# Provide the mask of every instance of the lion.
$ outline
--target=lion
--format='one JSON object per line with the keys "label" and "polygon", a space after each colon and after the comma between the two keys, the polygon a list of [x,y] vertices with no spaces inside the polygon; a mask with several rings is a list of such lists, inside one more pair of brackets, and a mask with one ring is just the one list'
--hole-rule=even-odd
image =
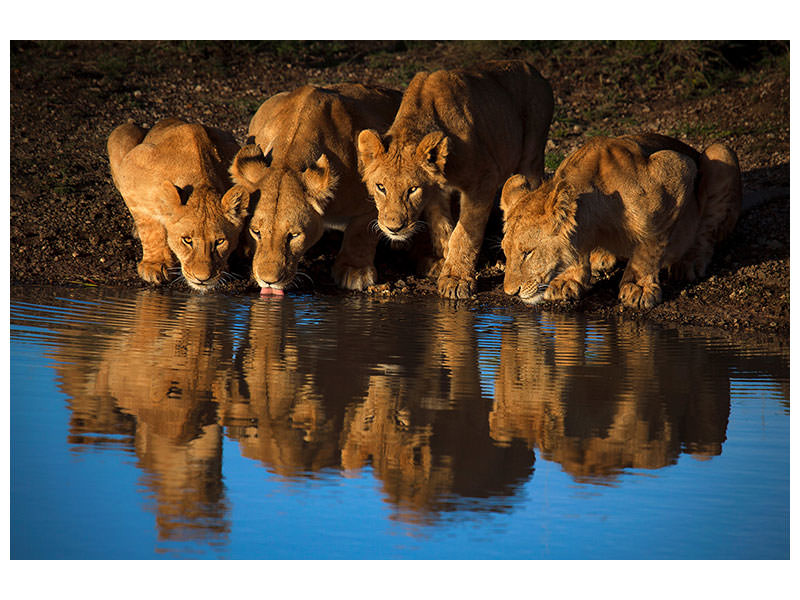
{"label": "lion", "polygon": [[142,243],[142,258],[137,267],[139,276],[145,281],[158,284],[168,280],[177,258],[183,278],[190,287],[201,292],[206,292],[219,282],[224,273],[229,255],[236,248],[247,214],[250,194],[241,186],[233,186],[226,170],[239,148],[231,134],[214,128],[170,118],[160,121],[149,131],[129,122],[116,128],[109,137],[107,147],[113,180],[134,220],[136,234]]}
{"label": "lion", "polygon": [[248,228],[255,244],[252,268],[253,277],[264,293],[280,293],[295,280],[299,260],[321,237],[326,228],[344,229],[342,245],[333,265],[333,279],[339,287],[352,290],[361,290],[375,283],[377,274],[373,264],[378,238],[371,226],[377,215],[359,175],[355,142],[357,132],[364,128],[385,127],[390,123],[400,103],[401,93],[393,90],[356,84],[339,84],[326,87],[308,85],[272,96],[262,104],[252,119],[249,128],[249,141],[255,142],[242,148],[233,161],[230,171],[233,180],[259,196]]}
{"label": "lion", "polygon": [[629,308],[651,308],[661,301],[660,270],[667,267],[673,277],[691,280],[704,276],[716,243],[731,234],[741,209],[741,175],[737,156],[731,148],[717,142],[701,153],[675,139],[655,134],[593,138],[563,161],[552,179],[537,187],[520,173],[506,180],[501,196],[504,234],[502,245],[506,258],[504,290],[528,303],[579,297],[589,286],[593,251],[629,259],[620,283],[619,300]]}
{"label": "lion", "polygon": [[[437,285],[440,295],[450,298],[468,298],[476,289],[475,264],[497,191],[508,176],[519,171],[537,182],[543,179],[545,143],[553,112],[553,96],[551,86],[533,67],[522,61],[492,61],[474,70],[443,70],[416,74],[405,92],[395,119],[384,136],[374,129],[366,129],[358,135],[358,148],[363,178],[377,206],[380,231],[392,241],[408,240],[421,226],[421,215],[428,227],[434,252],[438,260],[430,275],[438,276]],[[448,198],[453,191],[460,192],[458,220],[454,227]]]}

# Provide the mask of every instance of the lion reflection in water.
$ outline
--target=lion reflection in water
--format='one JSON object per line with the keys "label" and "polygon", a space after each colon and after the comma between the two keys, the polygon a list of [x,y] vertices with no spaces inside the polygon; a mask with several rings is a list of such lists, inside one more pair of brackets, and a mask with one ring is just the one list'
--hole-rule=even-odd
{"label": "lion reflection in water", "polygon": [[[295,476],[327,469],[343,469],[346,475],[371,465],[390,502],[398,508],[398,518],[415,520],[452,505],[458,497],[507,496],[532,473],[533,454],[520,443],[501,448],[489,438],[487,403],[481,396],[473,315],[442,304],[438,313],[423,315],[412,309],[403,311],[393,304],[381,304],[355,296],[327,308],[294,305],[290,297],[278,302],[260,300],[251,305],[249,333],[237,363],[238,379],[231,380],[221,414],[228,434],[237,439],[245,456],[258,460],[280,475]],[[375,329],[391,318],[402,320],[418,344],[402,348]],[[366,324],[351,317],[362,308],[374,312]]]}
{"label": "lion reflection in water", "polygon": [[[73,442],[90,443],[92,431],[128,434],[155,499],[161,539],[224,533],[228,530],[222,471],[222,435],[237,441],[243,455],[284,477],[307,477],[328,470],[348,475],[370,467],[399,519],[423,522],[468,503],[470,498],[492,498],[492,511],[509,507],[520,485],[532,478],[535,448],[578,478],[606,479],[624,468],[657,468],[674,462],[681,451],[702,457],[720,454],[729,409],[727,367],[690,342],[668,357],[663,356],[664,334],[628,323],[602,329],[561,315],[539,320],[527,312],[502,326],[499,367],[487,370],[475,314],[443,302],[423,305],[348,297],[334,303],[253,299],[235,320],[210,298],[178,299],[143,291],[117,334],[99,346],[86,336],[69,335],[57,359],[62,389],[71,397]],[[404,345],[381,329],[389,322],[409,340]],[[486,395],[480,377],[495,381],[495,398]]]}
{"label": "lion reflection in water", "polygon": [[91,337],[76,336],[56,354],[62,390],[71,398],[71,442],[90,443],[97,432],[130,434],[139,465],[145,473],[144,482],[154,495],[156,518],[160,540],[181,540],[225,536],[229,530],[222,480],[222,429],[218,423],[214,389],[221,360],[232,353],[231,323],[203,298],[179,299],[144,290],[137,296],[133,309],[124,315],[125,326],[105,345],[97,349]]}
{"label": "lion reflection in water", "polygon": [[656,469],[675,463],[681,451],[701,460],[720,454],[725,436],[730,405],[727,364],[714,364],[714,357],[696,343],[681,344],[679,353],[670,348],[666,333],[631,322],[593,325],[566,315],[552,314],[544,316],[524,315],[502,332],[500,366],[495,383],[495,401],[489,418],[492,437],[499,442],[521,439],[540,450],[543,458],[557,462],[576,479],[603,482],[627,468]]}

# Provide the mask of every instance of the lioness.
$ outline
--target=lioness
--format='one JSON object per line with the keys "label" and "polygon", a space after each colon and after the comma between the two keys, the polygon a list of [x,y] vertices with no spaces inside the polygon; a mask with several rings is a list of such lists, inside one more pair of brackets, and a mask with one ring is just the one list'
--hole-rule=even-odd
{"label": "lioness", "polygon": [[590,252],[598,249],[629,259],[620,284],[619,297],[624,306],[649,308],[661,301],[659,270],[668,266],[675,276],[692,280],[704,274],[716,244],[733,230],[741,208],[741,174],[735,152],[723,144],[713,144],[702,154],[675,139],[653,134],[613,138],[595,137],[564,160],[552,178],[537,188],[524,175],[513,175],[504,185],[500,203],[504,216],[504,238],[502,244],[506,257],[504,288],[507,294],[517,294],[528,303],[578,297],[590,284]]}
{"label": "lioness", "polygon": [[162,283],[168,279],[176,257],[180,262],[181,272],[189,286],[202,292],[209,290],[218,282],[226,267],[229,254],[236,248],[248,207],[249,195],[240,185],[232,187],[226,169],[240,147],[230,134],[213,128],[169,118],[159,122],[149,131],[130,123],[119,126],[109,136],[107,147],[113,181],[121,194],[134,220],[137,234],[142,244],[143,256],[138,265],[139,276],[147,282]]}
{"label": "lioness", "polygon": [[[550,85],[532,66],[520,61],[493,61],[476,70],[455,70],[418,73],[411,81],[392,125],[382,137],[376,130],[367,129],[358,135],[358,148],[363,178],[378,207],[378,223],[383,233],[392,240],[407,240],[419,226],[418,220],[424,211],[434,249],[439,257],[438,289],[441,295],[452,298],[469,297],[475,289],[475,262],[482,243],[485,227],[498,189],[510,174],[521,171],[537,183],[543,178],[545,142],[553,111],[553,97]],[[460,212],[454,229],[448,199],[453,189],[460,191]]]}
{"label": "lioness", "polygon": [[376,282],[376,271],[373,263],[378,239],[371,226],[376,217],[376,211],[359,176],[355,140],[357,132],[364,128],[387,126],[392,120],[401,99],[401,92],[356,84],[340,84],[325,88],[309,85],[273,96],[263,103],[251,120],[249,134],[256,144],[245,146],[237,155],[230,169],[233,180],[259,196],[250,224],[250,232],[255,242],[252,272],[263,293],[279,293],[295,279],[299,260],[310,247],[320,239],[326,227],[344,229],[344,238],[333,268],[334,281],[342,288],[360,290]]}

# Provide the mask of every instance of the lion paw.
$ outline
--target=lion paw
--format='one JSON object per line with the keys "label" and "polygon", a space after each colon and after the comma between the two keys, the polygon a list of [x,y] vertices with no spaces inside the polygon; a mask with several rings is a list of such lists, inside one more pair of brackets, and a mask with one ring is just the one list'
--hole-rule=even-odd
{"label": "lion paw", "polygon": [[140,277],[146,282],[159,284],[169,280],[169,266],[163,262],[155,261],[141,261],[138,265],[137,270]]}
{"label": "lion paw", "polygon": [[374,266],[358,267],[346,265],[335,265],[333,271],[334,280],[339,287],[348,290],[363,290],[369,286],[374,284],[377,278],[377,272]]}
{"label": "lion paw", "polygon": [[439,276],[437,284],[438,290],[441,296],[452,299],[462,299],[469,298],[475,292],[476,286],[475,278],[460,278],[452,276]]}
{"label": "lion paw", "polygon": [[591,272],[594,276],[610,270],[616,265],[616,256],[607,251],[596,247],[590,254],[590,258]]}
{"label": "lion paw", "polygon": [[641,286],[635,283],[629,282],[620,286],[619,298],[623,305],[634,308],[650,309],[661,301],[661,288],[657,285],[649,285]]}
{"label": "lion paw", "polygon": [[566,279],[560,280],[556,279],[551,281],[544,293],[543,299],[550,301],[572,299],[579,299],[583,290],[583,286],[579,281],[572,279]]}

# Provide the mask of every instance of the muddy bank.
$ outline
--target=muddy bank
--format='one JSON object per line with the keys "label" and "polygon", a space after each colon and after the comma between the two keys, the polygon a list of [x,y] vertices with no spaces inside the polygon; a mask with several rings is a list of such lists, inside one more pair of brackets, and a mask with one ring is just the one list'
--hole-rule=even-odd
{"label": "muddy bank", "polygon": [[[129,119],[146,126],[171,115],[232,130],[241,143],[253,111],[271,94],[307,83],[363,82],[403,88],[417,70],[469,65],[486,58],[524,58],[535,64],[553,85],[557,105],[547,150],[547,171],[552,172],[566,155],[594,134],[616,135],[650,129],[675,136],[700,149],[719,139],[737,149],[743,171],[746,207],[732,236],[718,248],[706,278],[691,284],[665,284],[663,305],[642,313],[621,309],[615,299],[621,268],[607,275],[579,302],[540,305],[546,310],[577,310],[600,316],[616,316],[789,337],[789,105],[788,44],[750,44],[568,43],[433,42],[227,43],[21,42],[11,46],[10,235],[10,282],[19,285],[46,284],[146,287],[135,274],[141,249],[132,234],[133,223],[111,181],[105,151],[106,137],[115,126]],[[381,244],[377,261],[380,283],[365,293],[388,298],[398,294],[435,294],[435,283],[411,275],[413,267],[405,253]],[[494,215],[479,262],[479,293],[466,303],[505,304],[516,301],[502,294],[503,256],[499,248],[499,218]],[[328,272],[341,235],[332,231],[306,258],[302,268],[314,280],[314,294],[345,294],[334,287]],[[246,265],[234,265],[242,277],[215,293],[247,294],[258,292],[248,281]]]}

